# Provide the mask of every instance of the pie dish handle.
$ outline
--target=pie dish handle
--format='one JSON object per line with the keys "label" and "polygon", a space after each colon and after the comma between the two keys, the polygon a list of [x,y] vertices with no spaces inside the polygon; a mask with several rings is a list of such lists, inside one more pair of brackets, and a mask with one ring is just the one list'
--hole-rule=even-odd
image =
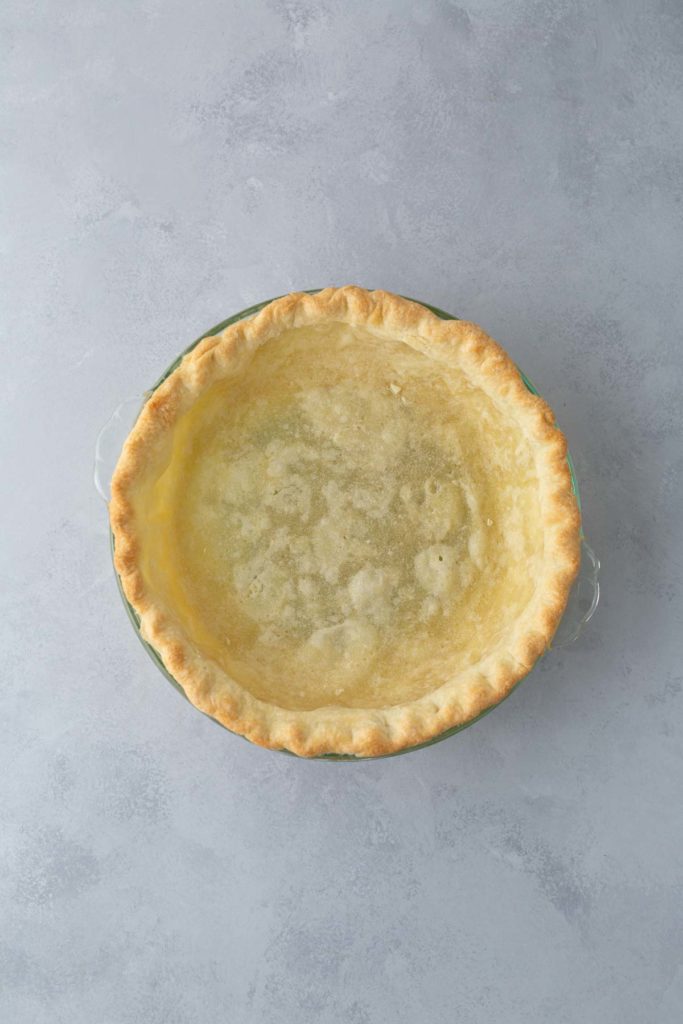
{"label": "pie dish handle", "polygon": [[562,648],[567,647],[576,641],[583,629],[592,618],[598,606],[600,595],[600,561],[588,542],[582,537],[581,546],[581,562],[579,572],[569,596],[566,609],[552,643],[552,648]]}
{"label": "pie dish handle", "polygon": [[126,399],[117,406],[97,435],[94,457],[94,484],[98,493],[105,503],[109,503],[111,496],[110,486],[116,464],[125,441],[150,393],[146,393],[142,397],[138,395]]}

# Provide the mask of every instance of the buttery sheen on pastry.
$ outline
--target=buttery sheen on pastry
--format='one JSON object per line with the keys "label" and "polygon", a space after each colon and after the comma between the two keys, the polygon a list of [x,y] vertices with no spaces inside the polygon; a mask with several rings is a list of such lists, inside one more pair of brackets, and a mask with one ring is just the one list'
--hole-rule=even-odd
{"label": "buttery sheen on pastry", "polygon": [[414,746],[474,717],[502,698],[531,667],[553,638],[579,564],[579,516],[566,459],[566,443],[547,404],[527,390],[509,356],[472,322],[442,320],[418,304],[385,292],[348,287],[287,296],[197,345],[147,401],[124,447],[114,476],[110,510],[116,565],[127,598],[140,617],[142,633],[197,707],[256,743],[309,756],[330,753],[372,756]]}

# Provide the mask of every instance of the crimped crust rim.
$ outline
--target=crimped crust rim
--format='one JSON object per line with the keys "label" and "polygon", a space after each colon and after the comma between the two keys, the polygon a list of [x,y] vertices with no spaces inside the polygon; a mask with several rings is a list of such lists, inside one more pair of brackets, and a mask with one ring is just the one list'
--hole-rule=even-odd
{"label": "crimped crust rim", "polygon": [[[252,318],[233,323],[218,334],[203,338],[149,397],[125,443],[111,483],[110,521],[115,543],[115,565],[126,598],[139,617],[142,637],[153,647],[193,704],[231,730],[264,747],[287,750],[308,757],[337,753],[371,758],[419,745],[472,720],[507,696],[550,644],[561,617],[580,563],[580,517],[569,473],[566,441],[546,401],[528,391],[515,364],[503,349],[477,325],[464,320],[445,320],[415,302],[387,292],[348,286],[310,293],[293,293],[272,301]],[[139,541],[132,491],[149,470],[149,454],[160,444],[179,418],[214,379],[238,371],[243,360],[264,343],[288,329],[332,320],[368,327],[418,348],[437,360],[456,367],[504,405],[533,444],[540,493],[544,535],[543,563],[534,599],[501,646],[477,664],[445,681],[438,689],[418,699],[390,707],[362,709],[332,706],[309,710],[290,710],[258,699],[194,648],[177,620],[151,594],[139,566]]]}

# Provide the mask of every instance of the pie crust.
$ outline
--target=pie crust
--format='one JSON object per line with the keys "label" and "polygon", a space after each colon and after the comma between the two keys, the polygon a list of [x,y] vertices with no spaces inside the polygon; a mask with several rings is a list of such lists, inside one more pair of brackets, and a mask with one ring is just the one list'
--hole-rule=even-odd
{"label": "pie crust", "polygon": [[480,327],[466,321],[443,320],[416,303],[389,293],[349,286],[278,298],[256,315],[201,341],[147,400],[125,444],[113,477],[110,511],[116,566],[126,598],[139,615],[141,632],[196,707],[257,744],[306,756],[329,754],[377,756],[417,745],[466,723],[502,699],[530,669],[552,640],[579,565],[580,516],[572,489],[565,440],[548,405],[527,389],[510,357]]}

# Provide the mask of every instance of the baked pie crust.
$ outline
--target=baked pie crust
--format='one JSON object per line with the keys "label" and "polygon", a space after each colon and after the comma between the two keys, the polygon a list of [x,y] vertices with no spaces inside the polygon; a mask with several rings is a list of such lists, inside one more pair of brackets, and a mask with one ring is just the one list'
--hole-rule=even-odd
{"label": "baked pie crust", "polygon": [[113,478],[110,516],[115,542],[115,563],[126,597],[139,616],[141,632],[197,707],[255,743],[308,756],[327,754],[380,755],[417,745],[470,720],[503,698],[549,646],[579,566],[580,520],[566,459],[566,443],[546,402],[529,392],[509,356],[480,328],[470,322],[443,320],[418,304],[389,293],[348,286],[276,299],[256,315],[200,342],[149,398],[125,444]]}

